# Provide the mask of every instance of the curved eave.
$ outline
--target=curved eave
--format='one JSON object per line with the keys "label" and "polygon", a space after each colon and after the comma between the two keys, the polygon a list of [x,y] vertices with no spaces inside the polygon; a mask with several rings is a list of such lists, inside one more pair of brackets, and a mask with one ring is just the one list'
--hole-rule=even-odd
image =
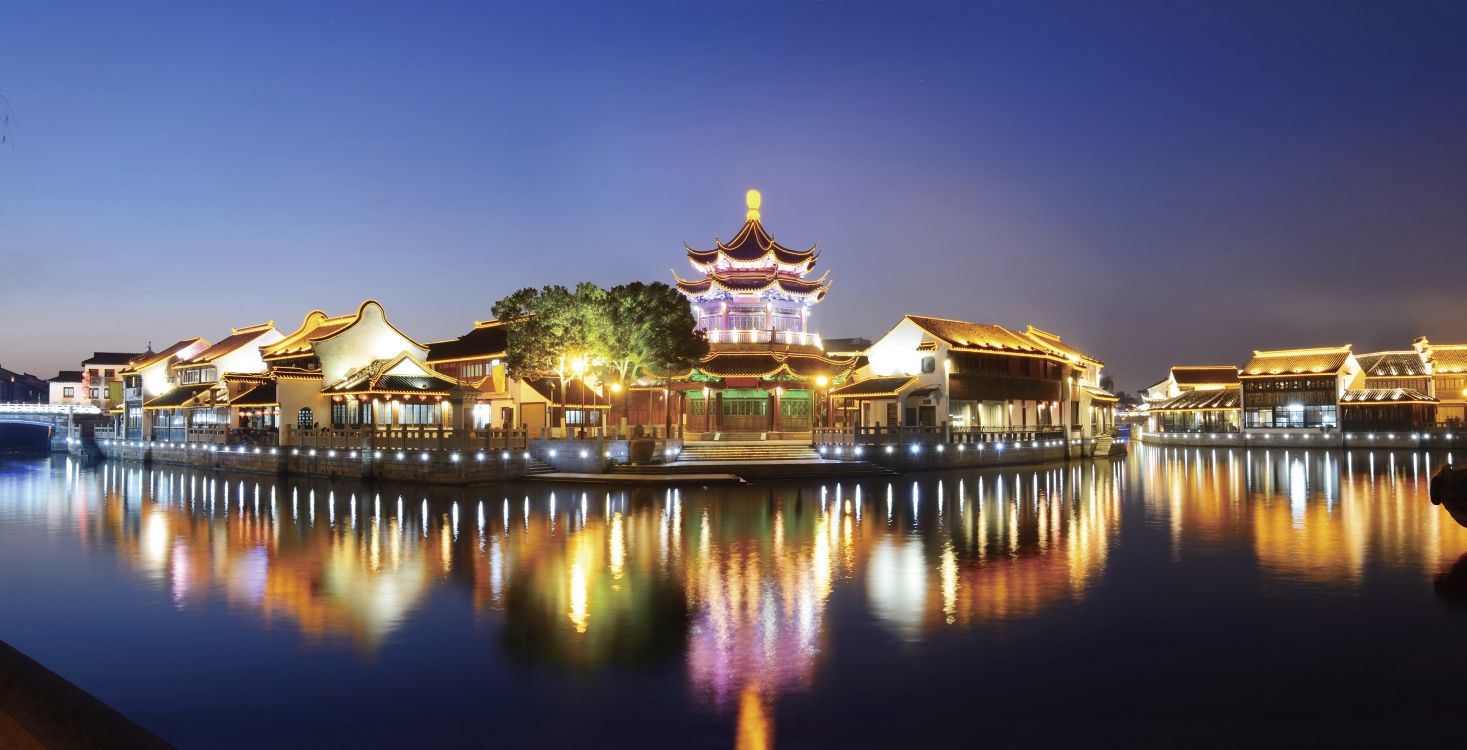
{"label": "curved eave", "polygon": [[820,301],[829,289],[828,272],[818,279],[811,281],[789,279],[776,273],[766,275],[764,279],[749,279],[755,285],[745,285],[745,279],[726,278],[714,273],[701,280],[689,280],[681,278],[674,272],[674,276],[678,290],[688,297],[700,296],[716,289],[732,294],[759,294],[777,287],[780,292],[788,295]]}
{"label": "curved eave", "polygon": [[716,239],[716,247],[708,250],[698,250],[684,244],[690,259],[695,263],[715,263],[721,255],[731,261],[745,263],[771,258],[780,263],[791,266],[814,261],[818,254],[818,245],[802,251],[786,247],[773,240],[764,229],[758,219],[749,219],[735,237],[726,243]]}

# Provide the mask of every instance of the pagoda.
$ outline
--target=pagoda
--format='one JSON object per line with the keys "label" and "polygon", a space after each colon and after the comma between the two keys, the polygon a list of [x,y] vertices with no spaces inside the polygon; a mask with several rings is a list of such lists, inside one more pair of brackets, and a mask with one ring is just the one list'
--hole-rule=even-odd
{"label": "pagoda", "polygon": [[685,397],[685,426],[692,433],[806,433],[822,422],[823,402],[829,386],[849,376],[856,358],[827,356],[820,335],[809,327],[810,308],[823,299],[829,287],[828,272],[817,277],[812,274],[819,254],[815,246],[801,251],[778,244],[760,221],[761,195],[756,189],[746,193],[746,222],[730,242],[715,240],[715,247],[703,251],[683,245],[697,276],[687,280],[674,273],[677,289],[689,299],[697,325],[708,337],[710,353],[678,380]]}

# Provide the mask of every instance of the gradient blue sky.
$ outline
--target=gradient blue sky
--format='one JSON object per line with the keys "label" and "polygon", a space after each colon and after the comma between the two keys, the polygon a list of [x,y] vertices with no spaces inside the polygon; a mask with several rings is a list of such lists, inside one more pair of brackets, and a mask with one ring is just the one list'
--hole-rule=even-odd
{"label": "gradient blue sky", "polygon": [[687,267],[680,243],[705,246],[738,230],[745,188],[763,190],[765,224],[787,245],[819,243],[835,284],[813,321],[828,336],[880,336],[905,312],[1049,328],[1104,359],[1124,390],[1149,385],[1172,363],[1242,363],[1252,348],[1353,343],[1358,349],[1404,347],[1416,335],[1467,342],[1467,5],[1460,3],[814,3],[743,2],[440,4],[416,3],[9,3],[0,18],[0,91],[10,102],[12,144],[0,149],[0,364],[48,377],[94,350],[133,350],[270,319],[289,329],[312,307],[338,314],[373,296],[407,333],[425,341],[458,335],[499,297],[523,285],[661,279]]}

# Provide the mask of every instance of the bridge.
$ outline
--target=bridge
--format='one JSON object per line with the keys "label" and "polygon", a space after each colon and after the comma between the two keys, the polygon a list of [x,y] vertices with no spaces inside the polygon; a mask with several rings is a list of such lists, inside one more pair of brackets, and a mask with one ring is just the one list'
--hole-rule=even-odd
{"label": "bridge", "polygon": [[0,403],[0,424],[12,424],[33,425],[47,430],[52,452],[64,452],[68,450],[69,439],[82,437],[82,427],[74,420],[76,416],[100,416],[102,412],[98,406],[87,404],[8,403]]}

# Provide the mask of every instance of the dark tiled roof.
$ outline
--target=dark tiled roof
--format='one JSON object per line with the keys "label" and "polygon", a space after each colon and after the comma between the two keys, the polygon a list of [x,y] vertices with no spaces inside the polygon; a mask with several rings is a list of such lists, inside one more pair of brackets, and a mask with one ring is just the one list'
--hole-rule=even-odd
{"label": "dark tiled roof", "polygon": [[229,336],[207,348],[198,354],[180,363],[182,365],[200,365],[212,362],[248,344],[273,329],[273,324],[263,324],[258,326],[236,329]]}
{"label": "dark tiled roof", "polygon": [[182,406],[211,390],[215,385],[211,383],[203,384],[181,385],[174,388],[145,403],[143,408],[166,408]]}
{"label": "dark tiled roof", "polygon": [[1435,373],[1458,373],[1467,372],[1467,345],[1447,345],[1445,346],[1431,346],[1428,351]]}
{"label": "dark tiled roof", "polygon": [[771,256],[780,263],[790,265],[805,263],[812,265],[817,255],[814,247],[807,250],[795,250],[779,244],[767,233],[758,219],[749,219],[729,243],[718,242],[715,248],[707,250],[696,250],[687,246],[688,258],[697,265],[715,264],[720,254],[733,261],[752,262]]}
{"label": "dark tiled roof", "polygon": [[563,398],[560,393],[561,383],[558,378],[529,378],[523,382],[553,404],[565,404],[581,407],[609,408],[609,401],[601,396],[579,379],[571,379],[564,382],[565,394]]}
{"label": "dark tiled roof", "polygon": [[982,349],[1040,354],[1055,354],[1056,352],[1033,338],[1021,335],[999,325],[975,323],[923,316],[907,315],[908,319],[928,333],[954,347],[969,349]]}
{"label": "dark tiled roof", "polygon": [[1151,407],[1151,411],[1211,410],[1238,409],[1241,405],[1241,390],[1237,388],[1225,388],[1221,389],[1196,390],[1183,393],[1176,397],[1158,405]]}
{"label": "dark tiled roof", "polygon": [[80,363],[84,366],[92,365],[105,366],[116,366],[125,365],[135,358],[141,356],[141,353],[96,352],[93,356]]}
{"label": "dark tiled roof", "polygon": [[879,396],[894,396],[918,381],[916,377],[900,376],[871,378],[833,389],[830,396],[837,398],[874,397]]}
{"label": "dark tiled roof", "polygon": [[52,382],[80,382],[83,378],[83,372],[79,370],[74,371],[60,371],[57,376],[51,379]]}
{"label": "dark tiled roof", "polygon": [[1085,360],[1098,364],[1102,364],[1099,360],[1072,347],[1062,341],[1060,336],[1034,327],[1030,324],[1024,334],[1049,349],[1053,350],[1067,358]]}
{"label": "dark tiled roof", "polygon": [[1240,383],[1237,367],[1230,365],[1225,366],[1176,366],[1171,368],[1172,379],[1180,386],[1219,385],[1236,385]]}
{"label": "dark tiled roof", "polygon": [[832,379],[850,371],[855,363],[855,358],[831,358],[819,355],[790,352],[767,351],[722,351],[711,354],[696,365],[694,369],[712,377],[773,377],[784,372],[803,378],[813,378],[822,374]]}
{"label": "dark tiled roof", "polygon": [[168,360],[174,356],[180,351],[199,342],[203,342],[207,346],[208,342],[201,338],[193,338],[179,341],[160,352],[140,355],[132,360],[126,369],[135,372],[156,363]]}
{"label": "dark tiled roof", "polygon": [[1336,374],[1345,364],[1352,353],[1349,346],[1323,348],[1265,351],[1255,351],[1254,356],[1242,369],[1242,376],[1299,375],[1304,374]]}
{"label": "dark tiled roof", "polygon": [[[324,394],[355,394],[378,393],[405,394],[445,394],[458,385],[455,380],[442,375],[402,354],[395,358],[375,360],[367,365],[352,372],[334,384],[322,389]],[[394,372],[398,364],[409,361],[414,362],[413,373]]]}
{"label": "dark tiled roof", "polygon": [[1416,351],[1402,351],[1380,352],[1355,355],[1366,377],[1401,377],[1424,376],[1428,374],[1425,362]]}
{"label": "dark tiled roof", "polygon": [[278,405],[277,384],[273,379],[256,386],[252,389],[237,397],[230,402],[230,406],[273,406]]}
{"label": "dark tiled roof", "polygon": [[853,353],[864,352],[872,346],[873,342],[869,339],[857,337],[858,338],[826,338],[822,340],[823,348],[827,353]]}
{"label": "dark tiled roof", "polygon": [[480,358],[502,357],[507,349],[507,327],[497,321],[479,324],[471,331],[455,339],[428,344],[429,353],[427,359],[429,363]]}
{"label": "dark tiled roof", "polygon": [[1346,391],[1340,398],[1340,405],[1385,405],[1403,403],[1421,403],[1428,404],[1437,403],[1437,399],[1415,389],[1366,389]]}

